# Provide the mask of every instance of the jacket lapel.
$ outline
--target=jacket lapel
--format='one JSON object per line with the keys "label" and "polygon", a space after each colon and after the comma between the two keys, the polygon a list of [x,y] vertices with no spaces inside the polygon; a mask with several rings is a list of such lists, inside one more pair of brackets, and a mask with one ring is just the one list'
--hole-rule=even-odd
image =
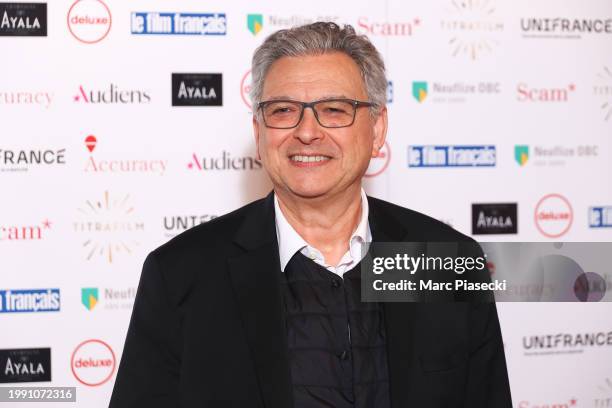
{"label": "jacket lapel", "polygon": [[274,214],[273,196],[271,192],[264,200],[256,204],[244,220],[235,238],[235,243],[245,250],[242,254],[228,260],[229,271],[247,339],[249,344],[264,406],[268,408],[285,408],[293,406],[293,401],[288,352],[287,337],[282,307],[281,282],[281,274]]}
{"label": "jacket lapel", "polygon": [[[386,338],[389,375],[391,408],[402,408],[410,406],[410,384],[414,382],[411,373],[417,363],[414,350],[414,341],[417,304],[404,302],[385,302],[383,306],[386,330]],[[373,242],[401,242],[406,240],[406,230],[388,214],[381,209],[375,200],[369,199],[369,220]]]}

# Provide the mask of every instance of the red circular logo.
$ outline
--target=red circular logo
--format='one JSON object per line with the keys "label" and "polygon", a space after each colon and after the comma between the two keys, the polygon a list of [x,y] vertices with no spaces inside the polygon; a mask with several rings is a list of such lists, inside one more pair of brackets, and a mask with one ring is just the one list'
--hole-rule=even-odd
{"label": "red circular logo", "polygon": [[107,382],[113,376],[116,366],[116,360],[115,355],[111,347],[106,343],[100,340],[95,339],[91,339],[83,342],[78,345],[72,354],[71,359],[71,370],[76,379],[81,383],[88,386],[98,386]]}
{"label": "red circular logo", "polygon": [[252,109],[252,107],[249,94],[250,94],[252,78],[251,75],[251,70],[248,70],[241,80],[240,85],[241,96],[243,101],[249,109]]}
{"label": "red circular logo", "polygon": [[365,177],[373,177],[377,176],[386,170],[390,162],[391,156],[391,151],[387,141],[380,150],[377,157],[372,158],[364,176]]}
{"label": "red circular logo", "polygon": [[534,217],[535,224],[538,230],[545,236],[551,238],[558,238],[565,234],[571,227],[573,220],[573,210],[569,201],[563,196],[559,194],[548,194],[540,199],[535,208]]}
{"label": "red circular logo", "polygon": [[97,143],[97,139],[96,138],[94,135],[88,135],[85,140],[85,142],[86,146],[90,153],[92,153],[95,148]]}
{"label": "red circular logo", "polygon": [[101,0],[77,0],[72,5],[69,10],[67,17],[67,22],[70,33],[78,40],[84,43],[89,44],[97,43],[106,37],[110,30],[112,23],[112,19],[110,10],[106,4]]}

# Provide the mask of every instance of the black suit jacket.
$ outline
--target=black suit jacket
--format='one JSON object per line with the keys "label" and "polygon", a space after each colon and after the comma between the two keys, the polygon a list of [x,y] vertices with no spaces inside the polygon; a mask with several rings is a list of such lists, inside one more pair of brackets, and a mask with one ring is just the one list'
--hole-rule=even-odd
{"label": "black suit jacket", "polygon": [[[232,407],[289,408],[293,406],[291,381],[280,289],[280,265],[275,226],[273,196],[271,192],[267,197],[187,231],[152,252],[145,261],[119,369],[110,404],[112,408],[143,407],[200,407],[205,408]],[[474,408],[511,408],[511,402],[503,346],[495,304],[448,303],[444,304],[384,303],[391,402],[393,408],[461,407]],[[460,241],[469,239],[446,225],[424,215],[369,196],[369,221],[374,241]]]}

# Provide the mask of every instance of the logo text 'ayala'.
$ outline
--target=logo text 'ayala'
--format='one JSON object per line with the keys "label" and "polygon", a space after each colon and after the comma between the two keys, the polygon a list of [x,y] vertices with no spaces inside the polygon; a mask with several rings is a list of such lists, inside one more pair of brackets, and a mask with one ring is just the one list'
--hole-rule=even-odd
{"label": "logo text 'ayala'", "polygon": [[47,36],[47,3],[0,3],[0,36]]}
{"label": "logo text 'ayala'", "polygon": [[172,106],[223,106],[222,81],[222,74],[190,73],[172,73]]}
{"label": "logo text 'ayala'", "polygon": [[51,381],[51,348],[29,348],[25,349],[0,349],[0,383],[46,382]]}
{"label": "logo text 'ayala'", "polygon": [[472,204],[472,235],[483,234],[517,234],[517,203],[487,203],[485,204]]}

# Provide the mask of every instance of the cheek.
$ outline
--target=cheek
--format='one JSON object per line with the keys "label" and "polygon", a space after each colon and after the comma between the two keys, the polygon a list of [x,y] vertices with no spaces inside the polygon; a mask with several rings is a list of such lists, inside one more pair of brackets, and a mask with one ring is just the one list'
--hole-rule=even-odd
{"label": "cheek", "polygon": [[260,153],[264,159],[272,163],[271,164],[279,162],[282,155],[283,148],[282,141],[283,139],[281,135],[275,135],[266,134],[261,136],[259,150],[260,148]]}
{"label": "cheek", "polygon": [[363,132],[365,133],[360,134],[358,138],[354,138],[353,148],[354,154],[358,160],[366,160],[371,157],[373,145],[372,135],[367,132]]}

